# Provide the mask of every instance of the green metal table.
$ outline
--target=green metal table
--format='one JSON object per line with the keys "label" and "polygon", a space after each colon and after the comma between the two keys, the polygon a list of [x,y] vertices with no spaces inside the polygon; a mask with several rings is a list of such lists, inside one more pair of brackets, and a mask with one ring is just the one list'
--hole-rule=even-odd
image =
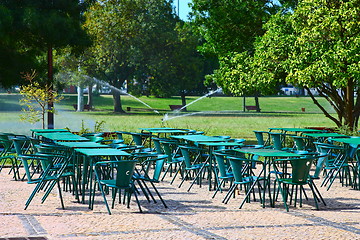
{"label": "green metal table", "polygon": [[[213,161],[213,150],[214,152],[215,148],[222,147],[229,147],[233,148],[235,147],[239,147],[243,146],[243,143],[233,142],[221,142],[215,141],[213,142],[198,142],[198,145],[201,146],[208,148],[209,154],[209,155],[205,161],[205,162],[196,177],[200,176],[200,175],[204,168],[205,170],[205,165],[208,163],[211,169],[212,170],[216,168],[215,164],[214,166],[215,161]],[[212,186],[212,173],[210,170],[209,177],[209,190],[211,190]],[[214,190],[216,190],[216,182],[218,182],[217,175],[215,172],[215,179]],[[195,178],[193,182],[197,181],[196,180],[196,178]]]}
{"label": "green metal table", "polygon": [[203,135],[173,135],[169,137],[175,139],[187,141],[194,142],[226,142],[226,140],[222,138],[209,136]]}
{"label": "green metal table", "polygon": [[[262,200],[263,198],[263,209],[265,206],[265,199],[266,187],[270,187],[270,180],[268,176],[267,175],[267,171],[271,172],[270,171],[270,167],[273,159],[278,158],[288,158],[301,157],[302,155],[290,152],[283,151],[279,150],[269,149],[259,149],[247,148],[243,148],[241,149],[236,149],[233,151],[237,151],[244,154],[255,155],[261,157],[263,157],[264,165],[263,169],[262,170],[259,175],[260,176],[262,172],[264,176],[264,178],[268,180],[267,181],[269,186],[265,186],[268,184],[264,184],[264,187],[262,195],[263,195]],[[250,189],[254,187],[258,180],[256,180],[253,184]],[[266,169],[269,168],[269,170]],[[271,203],[271,198],[270,201]]]}
{"label": "green metal table", "polygon": [[85,186],[87,182],[87,174],[89,173],[90,184],[89,189],[89,209],[91,205],[92,180],[93,172],[92,165],[93,167],[93,162],[95,162],[98,157],[113,157],[118,160],[121,160],[122,157],[127,157],[132,155],[128,153],[127,152],[116,149],[110,148],[74,148],[75,152],[82,155],[83,157],[82,179],[82,203],[86,202],[85,201]]}
{"label": "green metal table", "polygon": [[53,141],[58,141],[56,142],[65,141],[89,141],[89,139],[74,134],[69,132],[43,132],[45,133],[40,132],[39,133],[35,133],[35,136],[39,137]]}
{"label": "green metal table", "polygon": [[324,142],[326,139],[331,138],[342,138],[347,137],[349,136],[337,133],[304,133],[303,135],[317,139],[317,141],[322,142]]}
{"label": "green metal table", "polygon": [[347,147],[349,152],[354,151],[353,154],[356,160],[356,166],[354,166],[356,170],[356,172],[354,172],[354,177],[356,180],[353,187],[354,187],[354,189],[360,190],[360,159],[356,153],[356,152],[360,150],[360,137],[350,137],[348,138],[334,138],[333,141],[345,144]]}

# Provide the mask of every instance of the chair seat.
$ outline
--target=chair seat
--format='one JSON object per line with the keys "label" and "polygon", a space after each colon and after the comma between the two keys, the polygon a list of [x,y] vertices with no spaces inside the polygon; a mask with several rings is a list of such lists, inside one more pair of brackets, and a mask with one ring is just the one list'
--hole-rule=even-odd
{"label": "chair seat", "polygon": [[116,181],[115,179],[111,179],[109,180],[100,180],[99,182],[104,185],[107,185],[108,187],[117,188],[124,188],[128,187],[131,188],[131,185],[123,186],[116,185]]}
{"label": "chair seat", "polygon": [[305,185],[309,183],[307,181],[301,182],[295,182],[291,179],[293,178],[282,178],[284,179],[279,179],[277,180],[286,184],[295,185]]}
{"label": "chair seat", "polygon": [[261,179],[255,176],[251,176],[249,177],[245,177],[244,176],[243,181],[234,181],[234,184],[242,184],[255,182],[256,180]]}
{"label": "chair seat", "polygon": [[226,179],[233,178],[234,177],[233,173],[226,173],[226,176],[220,176],[217,178],[222,179]]}
{"label": "chair seat", "polygon": [[195,164],[190,167],[186,167],[185,170],[194,170],[199,169],[203,167],[208,167],[211,165],[207,164],[204,166],[204,164]]}

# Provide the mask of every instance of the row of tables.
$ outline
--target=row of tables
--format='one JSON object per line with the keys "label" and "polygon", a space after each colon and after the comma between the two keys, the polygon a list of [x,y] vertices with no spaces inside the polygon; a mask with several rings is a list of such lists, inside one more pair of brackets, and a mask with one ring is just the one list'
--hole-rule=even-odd
{"label": "row of tables", "polygon": [[[62,146],[69,148],[71,150],[72,156],[79,155],[83,156],[85,160],[82,169],[88,169],[92,164],[94,159],[99,156],[106,157],[129,157],[130,153],[116,149],[110,148],[106,145],[91,142],[86,138],[73,134],[64,129],[32,129],[33,135],[39,138],[51,140]],[[212,152],[217,148],[222,147],[230,148],[241,147],[244,143],[237,142],[222,138],[209,136],[198,134],[190,134],[189,130],[184,129],[164,128],[141,128],[142,132],[160,135],[161,133],[165,137],[178,140],[180,142],[193,144],[208,149],[209,155],[204,161],[215,168]],[[360,146],[360,138],[349,138],[345,135],[334,133],[325,133],[319,130],[300,128],[271,128],[270,131],[280,131],[285,134],[291,132],[316,139],[318,141],[323,141],[327,138],[333,138],[334,141],[345,144],[358,147]],[[239,148],[235,151],[250,155],[256,155],[263,158],[265,166],[270,166],[271,159],[278,158],[300,157],[302,155],[295,153],[270,149]],[[85,202],[85,196],[84,192],[87,177],[86,175],[88,171],[82,171],[82,202]],[[209,190],[211,190],[213,181],[211,171],[209,173]],[[267,167],[264,168],[264,176],[267,176]],[[263,199],[265,199],[265,189],[263,192]],[[262,205],[265,206],[265,200]]]}

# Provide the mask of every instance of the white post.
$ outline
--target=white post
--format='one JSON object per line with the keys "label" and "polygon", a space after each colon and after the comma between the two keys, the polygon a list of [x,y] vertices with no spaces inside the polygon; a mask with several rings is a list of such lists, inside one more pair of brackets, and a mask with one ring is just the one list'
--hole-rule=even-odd
{"label": "white post", "polygon": [[77,89],[78,94],[77,95],[77,111],[80,112],[84,111],[84,107],[83,94],[83,90],[81,86],[78,86]]}

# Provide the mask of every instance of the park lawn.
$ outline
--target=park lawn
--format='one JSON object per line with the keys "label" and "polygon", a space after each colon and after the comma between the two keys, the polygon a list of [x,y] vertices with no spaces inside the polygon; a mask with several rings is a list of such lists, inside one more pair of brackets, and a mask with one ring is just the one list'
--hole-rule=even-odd
{"label": "park lawn", "polygon": [[[315,113],[321,113],[320,109],[314,105],[310,97],[277,97],[259,97],[261,112],[300,112],[304,107],[306,112]],[[187,99],[187,104],[191,104],[187,108],[188,111],[243,111],[243,97],[206,97],[199,100],[199,96],[190,96],[185,99]],[[178,95],[170,98],[163,98],[147,97],[139,97],[139,99],[154,109],[166,111],[170,111],[169,105],[181,105],[181,99]],[[96,110],[103,111],[113,111],[113,101],[111,95],[94,96],[94,106]],[[121,96],[123,108],[125,110],[129,107],[137,112],[149,108],[135,99],[129,96]],[[77,103],[77,95],[63,95],[66,97],[62,100],[61,105],[66,107],[68,109],[73,109],[72,105]],[[325,99],[319,97],[319,102],[332,113],[335,113]],[[254,98],[246,97],[246,105],[255,105]],[[87,99],[85,96],[85,102]]]}
{"label": "park lawn", "polygon": [[[126,114],[117,114],[112,112],[112,96],[108,95],[104,95],[95,97],[94,102],[96,111],[75,112],[72,104],[76,103],[76,95],[65,95],[65,99],[57,106],[58,113],[55,117],[55,128],[62,128],[67,127],[73,131],[80,131],[82,124],[91,131],[93,131],[95,124],[103,121],[103,131],[110,131],[122,130],[127,131],[139,131],[139,128],[146,127],[160,127],[164,126],[169,127],[194,129],[205,132],[208,135],[228,135],[234,138],[244,138],[250,140],[255,140],[253,130],[266,130],[270,127],[334,127],[336,126],[319,111],[312,103],[311,99],[306,97],[264,97],[260,98],[261,114],[254,111],[246,112],[242,112],[242,98],[228,97],[214,97],[201,99],[188,107],[189,113],[180,113],[185,115],[192,114],[194,115],[179,117],[181,115],[171,113],[168,105],[172,104],[177,105],[181,103],[180,97],[165,98],[141,97],[140,99],[155,109],[163,110],[158,114],[151,111],[145,111],[145,106],[133,99],[127,96],[122,96],[124,110],[128,106],[133,110]],[[30,128],[40,128],[40,124],[33,125],[23,122],[19,122],[20,107],[16,106],[19,96],[12,94],[10,95],[0,95],[0,102],[3,106],[1,110],[0,121],[0,131],[5,132],[12,132],[30,135]],[[197,97],[188,97],[188,103],[199,98]],[[246,98],[247,104],[252,105],[253,103],[251,98]],[[166,112],[170,120],[163,122]],[[300,112],[303,107],[307,110],[304,112]],[[12,108],[6,107],[9,104]],[[15,111],[8,111],[12,109]]]}

